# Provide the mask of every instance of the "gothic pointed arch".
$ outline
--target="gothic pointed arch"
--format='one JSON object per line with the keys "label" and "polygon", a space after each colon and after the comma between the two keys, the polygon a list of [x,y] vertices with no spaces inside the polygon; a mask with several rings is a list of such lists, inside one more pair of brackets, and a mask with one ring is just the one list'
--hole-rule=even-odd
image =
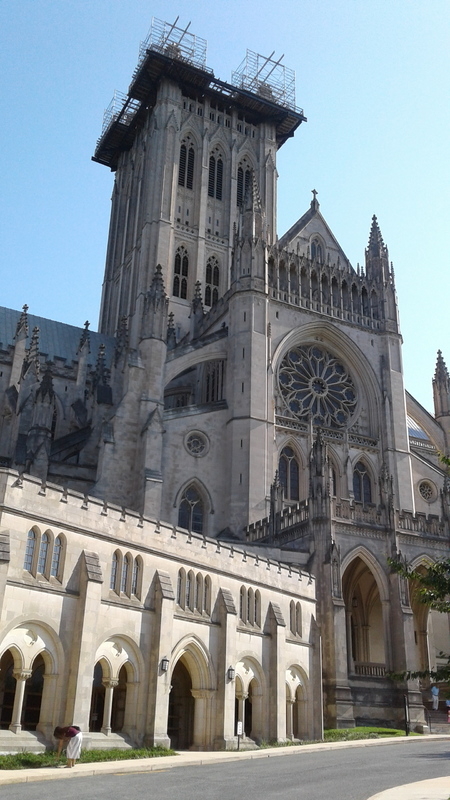
{"label": "gothic pointed arch", "polygon": [[185,482],[183,486],[178,492],[173,505],[178,509],[177,522],[178,526],[190,531],[197,533],[206,533],[207,529],[207,515],[213,512],[212,500],[210,494],[203,483],[196,477]]}
{"label": "gothic pointed arch", "polygon": [[354,461],[352,473],[353,477],[353,494],[355,501],[363,503],[364,505],[374,503],[376,499],[375,492],[375,484],[372,465],[364,456],[359,455]]}
{"label": "gothic pointed arch", "polygon": [[[386,617],[383,611],[383,604],[387,592],[386,579],[380,581],[381,571],[375,559],[363,548],[359,548],[348,556],[343,566],[342,573],[343,596],[348,620],[347,633],[347,642],[348,660],[351,672],[371,677],[384,677],[389,657],[386,630]],[[349,560],[350,555],[354,557]]]}

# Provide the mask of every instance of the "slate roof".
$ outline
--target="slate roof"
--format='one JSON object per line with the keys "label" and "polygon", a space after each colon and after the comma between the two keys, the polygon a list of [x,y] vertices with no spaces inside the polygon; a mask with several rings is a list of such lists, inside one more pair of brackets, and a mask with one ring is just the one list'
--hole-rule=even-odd
{"label": "slate roof", "polygon": [[[39,349],[41,354],[45,356],[47,361],[53,361],[57,358],[64,359],[69,366],[74,361],[78,360],[77,352],[84,327],[78,327],[33,315],[28,313],[28,346],[34,328],[39,327]],[[22,312],[0,306],[0,349],[7,350],[9,346],[14,346],[15,342],[14,335]],[[95,367],[97,359],[99,345],[103,343],[106,349],[106,362],[109,367],[113,358],[115,342],[114,337],[104,335],[94,331],[89,331],[90,349],[88,363]]]}

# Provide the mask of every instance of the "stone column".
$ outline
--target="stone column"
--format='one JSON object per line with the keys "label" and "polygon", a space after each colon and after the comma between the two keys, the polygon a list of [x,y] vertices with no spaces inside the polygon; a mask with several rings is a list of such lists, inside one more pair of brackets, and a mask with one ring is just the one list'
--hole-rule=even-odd
{"label": "stone column", "polygon": [[105,688],[104,711],[101,732],[107,736],[111,733],[111,717],[113,698],[114,689],[118,684],[118,680],[108,679],[102,681],[102,683]]}
{"label": "stone column", "polygon": [[238,720],[236,721],[241,721],[243,725],[243,735],[245,735],[245,702],[248,697],[248,693],[242,692],[237,692],[236,697],[238,700]]}
{"label": "stone column", "polygon": [[293,739],[294,737],[293,712],[294,714],[295,699],[290,698],[286,698],[286,739]]}
{"label": "stone column", "polygon": [[56,684],[58,675],[54,673],[44,673],[44,684],[43,688],[39,722],[36,729],[42,733],[47,739],[51,739],[54,727],[55,727],[54,714],[54,708],[56,693]]}
{"label": "stone column", "polygon": [[31,670],[24,670],[20,672],[14,672],[13,676],[16,680],[16,686],[11,724],[8,729],[17,734],[22,730],[21,720],[26,680],[31,677]]}
{"label": "stone column", "polygon": [[352,651],[352,642],[351,619],[351,611],[346,611],[346,622],[347,644],[347,655],[348,675],[353,674],[354,670],[354,663]]}
{"label": "stone column", "polygon": [[213,691],[209,689],[192,689],[191,694],[195,701],[194,712],[193,739],[193,744],[190,749],[195,750],[203,750],[207,748],[210,743],[208,734],[210,718],[210,709]]}

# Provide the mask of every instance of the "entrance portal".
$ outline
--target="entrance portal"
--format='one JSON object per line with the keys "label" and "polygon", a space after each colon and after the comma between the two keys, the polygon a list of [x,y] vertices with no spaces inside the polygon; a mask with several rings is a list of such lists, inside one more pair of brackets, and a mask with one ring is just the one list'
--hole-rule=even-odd
{"label": "entrance portal", "polygon": [[194,705],[194,699],[191,692],[192,688],[192,681],[188,670],[180,658],[174,669],[171,682],[172,686],[169,699],[168,725],[167,730],[168,735],[171,741],[171,747],[178,750],[184,750],[189,748],[193,743]]}

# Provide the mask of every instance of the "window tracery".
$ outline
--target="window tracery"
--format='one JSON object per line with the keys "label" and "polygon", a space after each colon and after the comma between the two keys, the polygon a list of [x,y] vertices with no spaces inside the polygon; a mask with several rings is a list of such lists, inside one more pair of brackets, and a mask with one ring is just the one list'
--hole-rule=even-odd
{"label": "window tracery", "polygon": [[207,261],[205,275],[205,305],[209,306],[213,305],[218,301],[219,297],[220,271],[218,259],[214,256],[210,256]]}
{"label": "window tracery", "polygon": [[208,196],[222,201],[223,175],[223,159],[217,147],[210,156],[209,163],[208,188]]}
{"label": "window tracery", "polygon": [[189,257],[186,249],[182,246],[177,248],[175,256],[174,267],[173,296],[183,299],[187,299],[189,265]]}
{"label": "window tracery", "polygon": [[365,503],[364,504],[372,502],[372,494],[371,479],[365,464],[360,460],[356,465],[353,474],[353,485],[354,497],[356,501]]}
{"label": "window tracery", "polygon": [[279,473],[279,480],[284,492],[284,499],[291,501],[299,501],[299,465],[295,455],[294,451],[291,447],[287,446],[281,452],[278,469]]}
{"label": "window tracery", "polygon": [[204,514],[204,508],[203,501],[195,486],[190,486],[183,492],[179,508],[178,519],[178,526],[187,529],[185,530],[201,533],[203,532]]}
{"label": "window tracery", "polygon": [[342,363],[325,350],[315,345],[292,348],[284,357],[279,369],[278,382],[287,415],[306,420],[311,417],[314,425],[338,428],[347,425],[356,408],[357,402],[356,388],[350,375]]}
{"label": "window tracery", "polygon": [[190,137],[187,137],[182,143],[180,147],[178,185],[193,190],[195,154],[194,148]]}

